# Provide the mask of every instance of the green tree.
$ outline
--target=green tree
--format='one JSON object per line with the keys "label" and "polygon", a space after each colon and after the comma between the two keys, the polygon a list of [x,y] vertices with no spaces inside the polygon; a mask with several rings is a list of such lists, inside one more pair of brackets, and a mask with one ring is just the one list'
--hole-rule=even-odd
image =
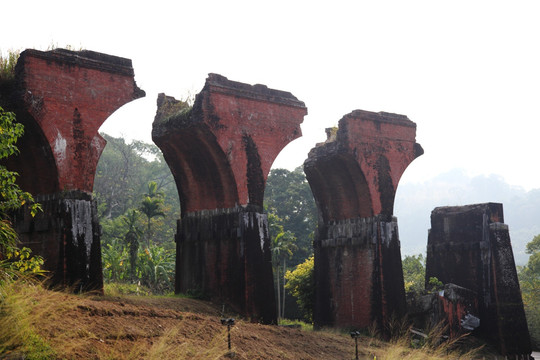
{"label": "green tree", "polygon": [[[296,243],[296,238],[292,232],[284,230],[281,219],[275,214],[275,210],[268,212],[268,220],[271,238],[272,261],[273,269],[276,279],[276,286],[278,313],[278,318],[283,318],[285,310],[285,281],[284,277],[287,269],[287,259],[290,259],[297,248]],[[283,284],[283,289],[281,288],[281,284]]]}
{"label": "green tree", "polygon": [[135,206],[140,196],[137,192],[142,187],[144,178],[140,172],[149,164],[139,151],[140,147],[135,142],[127,144],[124,139],[111,137],[105,134],[100,134],[106,139],[107,144],[100,158],[96,172],[94,188],[94,194],[98,202],[100,219],[107,219],[114,218],[126,213],[129,208]]}
{"label": "green tree", "polygon": [[[106,134],[101,134],[108,142],[101,156],[97,169],[94,185],[94,194],[98,204],[98,214],[103,231],[102,242],[107,245],[114,238],[122,239],[127,230],[124,225],[119,219],[131,209],[138,209],[142,200],[148,192],[148,183],[152,181],[156,183],[163,199],[162,210],[165,216],[153,217],[151,225],[152,241],[161,245],[168,249],[174,249],[174,235],[176,231],[177,220],[180,216],[180,206],[176,184],[160,150],[154,144],[150,144],[139,141],[134,141],[128,144],[124,139],[112,137]],[[143,239],[147,240],[146,233]]]}
{"label": "green tree", "polygon": [[141,229],[137,226],[139,219],[139,215],[138,211],[134,209],[129,209],[126,215],[122,216],[122,220],[127,227],[127,231],[124,236],[125,243],[128,248],[130,263],[130,276],[133,281],[136,277],[137,260],[139,247],[139,240],[142,234]]}
{"label": "green tree", "polygon": [[[20,250],[17,246],[18,236],[13,227],[11,222],[10,213],[24,206],[29,206],[32,217],[41,209],[40,205],[36,203],[30,193],[22,191],[16,183],[17,173],[10,171],[4,166],[0,164],[0,283],[6,280],[15,279],[25,274],[43,274],[44,272],[41,268],[44,262],[42,257],[38,256],[31,256],[31,249],[24,247]],[[23,125],[15,121],[15,114],[11,112],[6,112],[0,106],[0,159],[6,158],[19,152],[16,144],[17,140],[23,135],[24,131]]]}
{"label": "green tree", "polygon": [[285,169],[272,169],[268,177],[265,193],[265,204],[268,209],[274,209],[275,214],[282,220],[283,229],[293,234],[297,238],[296,243],[297,249],[294,253],[290,261],[291,265],[296,265],[301,263],[313,253],[313,249],[312,244],[314,231],[316,227],[317,211],[314,199],[309,185],[305,177],[302,167],[297,167],[293,172]]}
{"label": "green tree", "polygon": [[526,246],[526,253],[530,254],[530,255],[527,265],[518,269],[518,274],[527,321],[532,342],[535,348],[540,348],[540,235],[536,235]]}
{"label": "green tree", "polygon": [[137,141],[128,143],[123,139],[102,134],[108,143],[101,156],[95,180],[94,194],[98,202],[99,216],[102,229],[102,253],[105,282],[139,282],[155,293],[171,291],[174,272],[175,247],[173,241],[180,212],[180,206],[176,185],[169,168],[160,151],[155,145]]}
{"label": "green tree", "polygon": [[315,289],[314,280],[314,258],[312,255],[301,264],[297,265],[295,270],[291,271],[287,271],[285,277],[287,281],[285,287],[296,299],[297,304],[303,312],[306,320],[310,322],[313,322],[314,298],[314,293]]}
{"label": "green tree", "polygon": [[534,237],[532,241],[526,244],[526,253],[529,254],[535,254],[540,252],[540,234]]}
{"label": "green tree", "polygon": [[164,201],[162,192],[158,190],[156,182],[152,181],[148,183],[148,190],[143,199],[139,208],[140,211],[146,216],[147,220],[147,230],[146,235],[147,243],[147,247],[150,248],[151,241],[152,235],[152,230],[151,226],[153,218],[166,216],[163,210],[163,205]]}
{"label": "green tree", "polygon": [[403,272],[404,278],[404,282],[405,290],[407,294],[421,294],[425,289],[425,260],[422,254],[416,255],[409,255],[404,257],[402,261]]}

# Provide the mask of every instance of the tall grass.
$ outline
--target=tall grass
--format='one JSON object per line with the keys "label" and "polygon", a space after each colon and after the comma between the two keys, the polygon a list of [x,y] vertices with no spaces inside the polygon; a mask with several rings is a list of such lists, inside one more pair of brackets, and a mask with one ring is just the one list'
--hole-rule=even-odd
{"label": "tall grass", "polygon": [[440,323],[428,330],[424,337],[414,335],[411,331],[412,327],[406,320],[391,319],[387,325],[387,333],[391,337],[387,343],[381,339],[379,331],[374,327],[370,329],[372,335],[366,349],[370,355],[379,359],[474,359],[482,349],[482,345],[475,345],[470,339],[467,333],[453,338],[448,338],[448,326],[442,323]]}
{"label": "tall grass", "polygon": [[[196,340],[197,336],[192,336],[189,338],[183,338],[180,333],[182,324],[168,330],[155,342],[147,353],[145,359],[153,360],[166,359],[177,359],[181,360],[188,359],[220,359],[228,353],[226,345],[226,331],[224,330],[217,334],[207,343],[202,343]],[[203,332],[207,331],[203,322],[196,332]]]}
{"label": "tall grass", "polygon": [[54,358],[55,353],[51,346],[37,333],[35,319],[41,319],[47,311],[49,307],[40,307],[40,315],[34,312],[34,304],[38,297],[43,302],[47,297],[47,291],[43,289],[40,285],[33,284],[26,282],[4,282],[1,286],[4,295],[0,303],[0,354],[17,356],[27,359],[47,359]]}

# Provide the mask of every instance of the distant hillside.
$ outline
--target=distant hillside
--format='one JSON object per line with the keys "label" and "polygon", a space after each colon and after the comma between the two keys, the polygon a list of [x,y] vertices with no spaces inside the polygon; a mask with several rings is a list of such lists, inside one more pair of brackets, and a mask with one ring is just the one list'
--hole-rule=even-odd
{"label": "distant hillside", "polygon": [[469,177],[462,170],[456,169],[422,183],[408,183],[400,184],[396,196],[394,213],[398,218],[399,230],[403,256],[421,253],[425,253],[431,212],[435,207],[444,206],[464,205],[487,202],[498,202],[503,204],[505,222],[509,227],[516,264],[525,265],[529,257],[525,252],[525,246],[535,235],[540,234],[540,189],[526,191],[522,188],[508,185],[503,178],[497,175]]}

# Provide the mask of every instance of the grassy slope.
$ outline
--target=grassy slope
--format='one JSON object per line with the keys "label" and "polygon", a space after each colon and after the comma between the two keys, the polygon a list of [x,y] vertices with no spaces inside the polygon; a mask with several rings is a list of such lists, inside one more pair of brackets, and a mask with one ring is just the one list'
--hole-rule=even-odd
{"label": "grassy slope", "polygon": [[[15,285],[7,288],[0,312],[0,354],[7,355],[25,354],[30,359],[64,358],[69,359],[221,359],[227,356],[226,327],[221,325],[219,310],[212,304],[191,299],[172,297],[143,297],[129,296],[119,297],[77,296],[65,293],[48,291],[39,286]],[[232,346],[237,359],[354,359],[354,342],[348,335],[323,331],[317,332],[256,324],[240,320],[231,330]],[[390,359],[447,359],[445,347],[435,351],[413,350],[404,345],[408,340],[390,344],[368,337],[364,337],[359,340],[360,352],[365,358]],[[451,354],[452,360],[459,357]]]}

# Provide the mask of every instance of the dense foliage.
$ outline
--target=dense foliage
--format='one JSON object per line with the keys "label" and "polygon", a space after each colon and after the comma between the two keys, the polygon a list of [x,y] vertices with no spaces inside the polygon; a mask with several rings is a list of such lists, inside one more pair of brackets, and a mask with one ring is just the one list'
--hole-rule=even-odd
{"label": "dense foliage", "polygon": [[108,143],[102,155],[97,169],[94,188],[94,194],[98,202],[98,214],[102,228],[102,251],[104,278],[106,282],[134,283],[148,287],[154,294],[173,291],[175,262],[174,237],[176,222],[180,215],[180,207],[176,187],[172,175],[159,150],[155,145],[137,141],[127,144],[124,139],[102,134]]}
{"label": "dense foliage", "polygon": [[[176,230],[176,221],[180,216],[180,207],[176,186],[171,173],[160,151],[155,145],[137,141],[127,144],[124,139],[101,134],[108,142],[99,162],[95,179],[94,194],[98,202],[98,214],[103,231],[102,243],[104,278],[106,282],[137,283],[148,286],[153,292],[172,291],[175,258],[173,241]],[[301,167],[291,171],[277,168],[271,171],[268,178],[265,196],[265,208],[268,214],[278,308],[279,317],[285,316],[285,273],[302,262],[312,254],[312,242],[316,219],[316,209],[309,185]]]}
{"label": "dense foliage", "polygon": [[529,260],[527,265],[518,269],[518,273],[527,320],[533,345],[536,349],[540,349],[540,235],[536,235],[531,242],[526,245],[526,252],[530,255]]}
{"label": "dense foliage", "polygon": [[296,299],[298,305],[302,311],[306,320],[307,321],[312,322],[313,318],[314,302],[314,292],[315,288],[314,281],[314,257],[312,256],[297,266],[293,271],[287,271],[285,277],[287,281],[285,288],[289,290]]}
{"label": "dense foliage", "polygon": [[299,264],[312,255],[313,251],[312,243],[317,219],[317,211],[314,199],[309,185],[306,179],[302,167],[298,167],[292,171],[284,169],[273,169],[269,174],[266,187],[264,201],[269,213],[273,213],[279,218],[284,230],[290,232],[296,239],[296,250],[291,254],[290,265],[294,266]]}
{"label": "dense foliage", "polygon": [[[302,310],[295,306],[291,295],[295,296],[290,290],[286,292],[286,281],[285,274],[296,266],[302,263],[313,254],[312,244],[314,232],[316,226],[317,212],[314,200],[308,183],[305,177],[302,167],[298,167],[292,171],[284,169],[273,169],[268,176],[264,200],[269,222],[272,252],[272,260],[275,279],[275,285],[277,297],[278,316],[282,318],[286,317],[297,318],[303,317]],[[287,302],[293,305],[286,308]]]}
{"label": "dense foliage", "polygon": [[[15,181],[18,176],[16,172],[9,171],[5,166],[0,165],[0,282],[9,279],[17,278],[26,273],[42,273],[41,266],[44,263],[42,258],[32,256],[30,249],[24,247],[20,250],[17,246],[18,237],[12,226],[10,218],[10,213],[25,205],[29,206],[32,217],[40,208],[39,204],[36,204],[31,194],[27,192],[22,191]],[[23,135],[24,131],[22,124],[16,122],[14,113],[4,111],[0,106],[0,160],[18,153],[16,145],[17,140]]]}
{"label": "dense foliage", "polygon": [[407,295],[415,295],[422,294],[425,289],[425,260],[422,254],[417,255],[405,256],[402,261],[403,272],[404,278],[404,284]]}

